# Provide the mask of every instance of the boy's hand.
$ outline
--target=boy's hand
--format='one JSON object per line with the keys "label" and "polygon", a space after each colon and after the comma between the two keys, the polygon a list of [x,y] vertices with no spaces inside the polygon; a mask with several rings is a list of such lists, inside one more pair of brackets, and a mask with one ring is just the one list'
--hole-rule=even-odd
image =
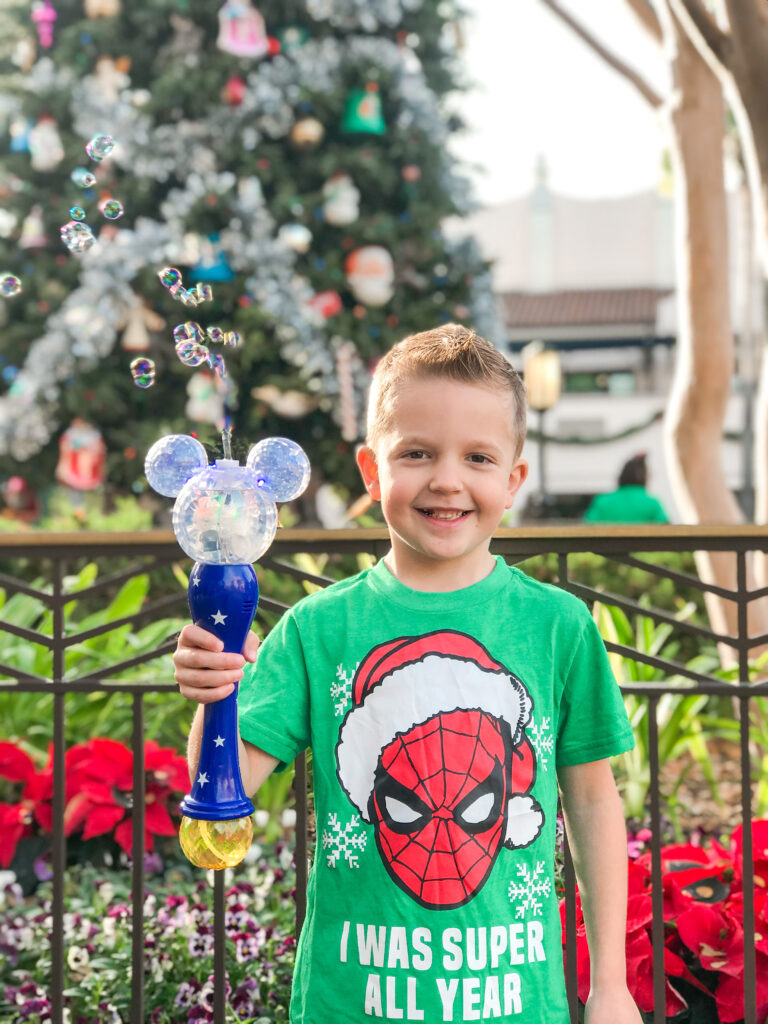
{"label": "boy's hand", "polygon": [[246,638],[243,654],[223,651],[223,643],[217,636],[199,627],[191,624],[184,627],[179,637],[173,659],[175,670],[174,675],[183,696],[200,704],[204,704],[221,700],[233,692],[235,683],[242,679],[244,662],[255,662],[259,644],[258,636],[249,631]]}
{"label": "boy's hand", "polygon": [[586,1024],[642,1024],[642,1017],[627,987],[622,985],[610,990],[596,989],[591,992],[586,1004],[584,1020]]}

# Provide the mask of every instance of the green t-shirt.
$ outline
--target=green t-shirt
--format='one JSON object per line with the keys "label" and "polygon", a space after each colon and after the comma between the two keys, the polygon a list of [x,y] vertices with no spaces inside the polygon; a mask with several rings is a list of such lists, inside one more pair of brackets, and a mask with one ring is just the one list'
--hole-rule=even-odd
{"label": "green t-shirt", "polygon": [[293,1024],[360,1024],[372,1018],[408,1021],[516,1020],[532,1024],[567,1024],[559,913],[553,873],[557,797],[556,768],[600,759],[632,748],[632,732],[599,635],[585,604],[564,591],[533,581],[499,557],[492,574],[473,586],[450,593],[415,592],[399,583],[383,564],[306,598],[284,615],[263,644],[256,665],[248,668],[239,695],[242,738],[287,763],[308,746],[312,748],[318,845],[308,887],[308,910],[298,949],[291,1007]]}
{"label": "green t-shirt", "polygon": [[618,488],[612,492],[598,495],[593,499],[584,516],[586,522],[638,523],[668,523],[668,518],[659,500],[650,494],[641,485],[626,485]]}

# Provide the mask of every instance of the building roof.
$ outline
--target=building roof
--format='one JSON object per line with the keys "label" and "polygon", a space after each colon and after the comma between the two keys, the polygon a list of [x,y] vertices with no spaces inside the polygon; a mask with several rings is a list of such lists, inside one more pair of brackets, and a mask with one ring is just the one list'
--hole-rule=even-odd
{"label": "building roof", "polygon": [[616,289],[582,290],[547,292],[526,292],[514,291],[502,293],[500,297],[503,305],[505,322],[508,328],[531,328],[642,324],[655,325],[657,316],[657,303],[670,294],[670,289],[638,288]]}

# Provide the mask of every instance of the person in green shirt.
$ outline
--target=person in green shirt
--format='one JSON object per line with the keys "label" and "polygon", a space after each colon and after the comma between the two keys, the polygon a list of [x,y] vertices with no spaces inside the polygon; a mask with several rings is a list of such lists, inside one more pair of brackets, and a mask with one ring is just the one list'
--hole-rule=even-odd
{"label": "person in green shirt", "polygon": [[[367,491],[381,505],[391,539],[390,551],[376,566],[303,599],[283,615],[259,649],[252,634],[241,656],[222,652],[219,640],[199,625],[184,626],[173,659],[181,694],[202,705],[228,695],[240,682],[239,715],[241,772],[247,794],[309,746],[312,750],[317,846],[307,894],[307,915],[298,946],[290,1011],[292,1024],[363,1024],[373,1019],[412,1021],[517,1021],[523,1024],[568,1024],[560,919],[554,873],[558,786],[582,898],[591,959],[591,989],[586,1009],[586,1024],[641,1024],[626,983],[627,844],[622,809],[608,758],[633,747],[632,731],[601,639],[587,607],[572,594],[534,580],[489,552],[492,534],[526,478],[524,388],[505,356],[465,327],[450,324],[406,338],[379,362],[369,398],[368,436],[356,457]],[[189,765],[197,772],[203,707],[198,708],[190,733]]]}
{"label": "person in green shirt", "polygon": [[646,491],[648,475],[645,453],[640,453],[628,461],[622,468],[615,491],[594,496],[584,516],[585,522],[604,523],[669,523],[668,518],[660,501]]}

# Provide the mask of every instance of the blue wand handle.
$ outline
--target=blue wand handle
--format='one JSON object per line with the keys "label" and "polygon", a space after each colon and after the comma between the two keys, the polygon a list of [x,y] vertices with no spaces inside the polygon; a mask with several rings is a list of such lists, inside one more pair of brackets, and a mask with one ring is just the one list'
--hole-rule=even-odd
{"label": "blue wand handle", "polygon": [[[200,760],[190,794],[181,802],[181,813],[190,818],[217,821],[230,820],[250,816],[255,808],[243,789],[238,757],[237,684],[233,693],[219,701],[205,705]],[[257,607],[259,590],[255,572],[250,564],[212,564],[196,562],[189,580],[188,598],[191,615],[195,624],[213,633],[223,641],[225,651],[241,653]]]}

